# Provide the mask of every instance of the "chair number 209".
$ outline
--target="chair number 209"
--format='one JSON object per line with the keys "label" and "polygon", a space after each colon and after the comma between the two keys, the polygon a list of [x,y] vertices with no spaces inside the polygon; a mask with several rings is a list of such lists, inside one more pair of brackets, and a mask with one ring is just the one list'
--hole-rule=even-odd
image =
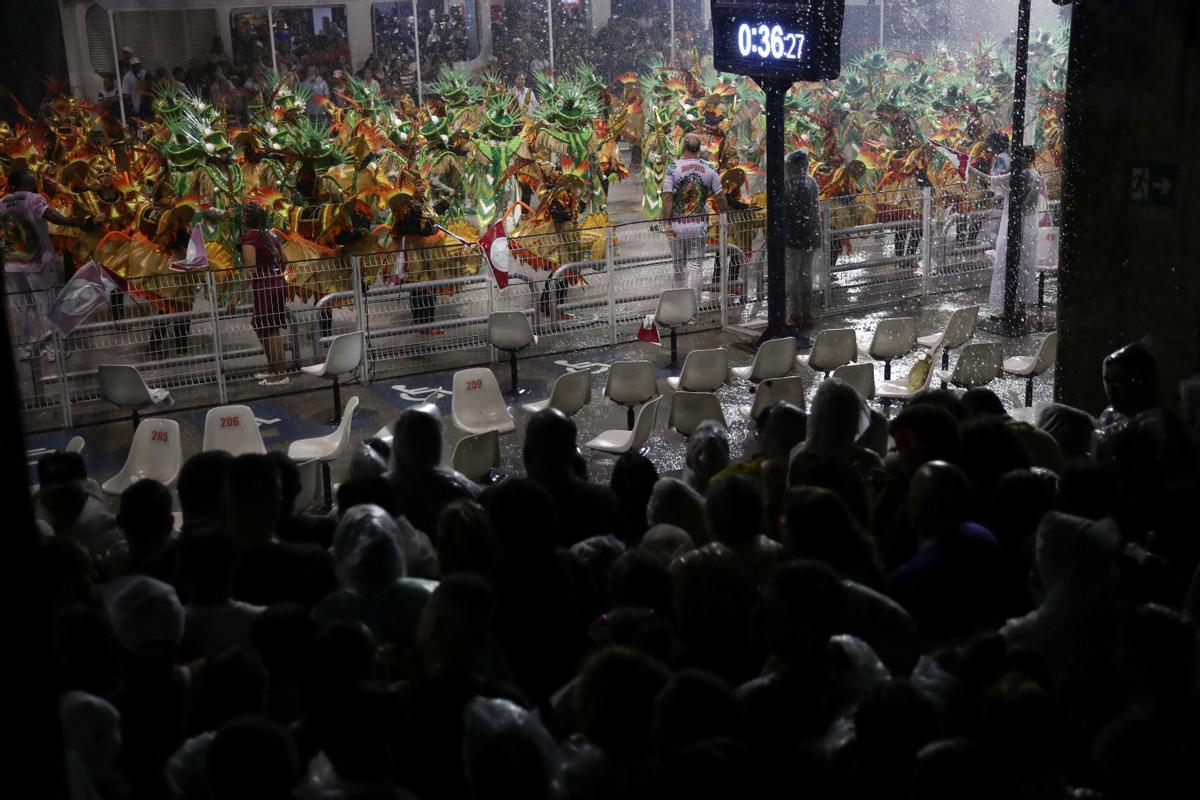
{"label": "chair number 209", "polygon": [[482,380],[471,380],[467,382],[466,387],[468,391],[472,391],[477,390],[482,388]]}

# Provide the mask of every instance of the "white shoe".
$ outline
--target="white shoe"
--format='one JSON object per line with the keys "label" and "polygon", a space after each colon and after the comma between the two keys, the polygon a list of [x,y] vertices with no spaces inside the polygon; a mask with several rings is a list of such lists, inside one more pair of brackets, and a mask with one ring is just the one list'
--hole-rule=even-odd
{"label": "white shoe", "polygon": [[258,382],[259,385],[271,387],[276,386],[284,386],[290,384],[290,379],[287,375],[281,378],[282,379],[273,380],[268,377],[263,379]]}

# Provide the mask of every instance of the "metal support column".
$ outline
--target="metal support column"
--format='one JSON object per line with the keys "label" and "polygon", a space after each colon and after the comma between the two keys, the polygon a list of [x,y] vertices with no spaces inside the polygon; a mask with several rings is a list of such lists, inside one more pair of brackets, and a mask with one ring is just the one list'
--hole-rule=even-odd
{"label": "metal support column", "polygon": [[212,270],[205,270],[206,287],[211,307],[210,316],[212,327],[212,334],[215,372],[219,401],[223,406],[227,402],[222,353],[222,348],[219,325],[218,300],[216,288],[215,275]]}
{"label": "metal support column", "polygon": [[609,334],[609,344],[614,347],[617,343],[616,315],[615,310],[616,302],[615,271],[615,262],[614,245],[616,233],[614,226],[604,227],[605,243],[605,270],[607,278],[607,310]]}
{"label": "metal support column", "polygon": [[1030,27],[1031,0],[1019,0],[1012,124],[1012,161],[1008,204],[1007,255],[1005,266],[1004,309],[1004,322],[1001,333],[1010,336],[1023,335],[1026,326],[1016,319],[1017,301],[1020,267],[1023,213],[1023,200],[1028,189],[1024,171],[1029,164],[1024,149],[1025,118],[1028,74],[1028,58]]}
{"label": "metal support column", "polygon": [[117,38],[115,30],[114,13],[111,9],[107,11],[114,59],[114,63],[113,67],[119,103],[121,123],[123,127],[127,126],[126,112],[122,87],[123,77],[120,73],[120,61]]}
{"label": "metal support column", "polygon": [[766,132],[767,208],[767,275],[768,325],[759,339],[759,343],[786,335],[785,255],[784,248],[786,221],[782,212],[782,205],[785,192],[784,157],[784,102],[790,83],[785,81],[771,80],[762,82],[766,98],[767,128]]}
{"label": "metal support column", "polygon": [[270,43],[270,49],[272,68],[273,73],[278,74],[275,34],[273,20],[273,9],[269,5],[267,9],[268,17]]}
{"label": "metal support column", "polygon": [[717,257],[719,268],[720,279],[718,283],[719,301],[719,324],[723,327],[727,325],[729,284],[729,274],[731,269],[730,256],[727,245],[727,229],[728,219],[726,213],[719,213],[718,218],[718,248]]}
{"label": "metal support column", "polygon": [[367,307],[367,300],[363,285],[361,267],[361,256],[350,256],[351,265],[357,330],[362,331],[363,341],[363,356],[359,365],[359,378],[362,385],[369,385],[370,381],[371,355],[369,321],[369,315]]}

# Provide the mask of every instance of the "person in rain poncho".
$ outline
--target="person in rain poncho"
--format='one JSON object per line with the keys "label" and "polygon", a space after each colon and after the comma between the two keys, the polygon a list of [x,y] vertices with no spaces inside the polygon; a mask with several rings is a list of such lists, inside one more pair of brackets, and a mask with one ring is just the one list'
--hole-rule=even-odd
{"label": "person in rain poncho", "polygon": [[1044,180],[1033,164],[1033,149],[1023,146],[1018,148],[1013,165],[1024,165],[1025,191],[1022,198],[1016,199],[1010,197],[1012,166],[1003,171],[1008,162],[998,153],[989,176],[974,170],[1003,202],[1003,207],[995,249],[995,258],[989,295],[989,305],[1001,311],[994,318],[999,319],[1003,317],[1007,268],[1008,230],[1010,215],[1015,204],[1021,216],[1020,260],[1016,293],[1018,316],[1022,316],[1026,305],[1037,303],[1036,265],[1037,261],[1038,218],[1037,210],[1040,198],[1046,193]]}

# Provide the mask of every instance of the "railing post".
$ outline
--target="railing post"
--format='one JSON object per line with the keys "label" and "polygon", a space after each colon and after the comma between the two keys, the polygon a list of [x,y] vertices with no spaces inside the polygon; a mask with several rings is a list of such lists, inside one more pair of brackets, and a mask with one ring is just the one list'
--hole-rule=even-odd
{"label": "railing post", "polygon": [[832,277],[833,273],[831,261],[832,239],[831,229],[832,201],[826,200],[821,203],[821,238],[820,267],[818,271],[821,276],[823,300],[823,312],[828,314],[832,307]]}
{"label": "railing post", "polygon": [[[496,311],[496,296],[499,290],[495,277],[491,270],[490,264],[480,250],[479,259],[479,274],[487,275],[488,279],[485,284],[487,288],[487,312],[489,316]],[[497,350],[489,344],[488,349],[491,363],[497,363]],[[531,323],[536,332],[537,321],[535,316]]]}
{"label": "railing post", "polygon": [[205,270],[206,290],[209,297],[211,310],[210,315],[213,333],[213,341],[215,374],[219,401],[223,406],[227,401],[221,339],[219,327],[219,302],[216,289],[215,273],[211,270]]}
{"label": "railing post", "polygon": [[352,255],[350,259],[353,286],[356,321],[356,328],[362,332],[363,340],[363,356],[359,365],[359,377],[362,385],[370,385],[371,353],[369,330],[369,315],[366,307],[367,299],[363,287],[360,256]]}
{"label": "railing post", "polygon": [[615,346],[617,342],[616,312],[615,263],[615,243],[616,231],[614,226],[606,226],[604,230],[605,240],[605,270],[607,278],[607,311],[610,345]]}
{"label": "railing post", "polygon": [[722,328],[727,324],[729,277],[731,269],[731,260],[727,245],[728,237],[728,215],[723,212],[718,214],[718,251],[717,256],[720,267],[720,279],[718,283],[719,301],[719,323]]}
{"label": "railing post", "polygon": [[934,229],[932,215],[932,187],[926,186],[923,190],[922,205],[922,246],[921,255],[922,283],[921,294],[922,298],[928,297],[929,292],[930,279],[932,271],[932,237]]}
{"label": "railing post", "polygon": [[[62,407],[63,427],[69,429],[73,424],[73,417],[71,405],[70,390],[67,380],[65,366],[66,355],[62,339],[58,332],[54,332],[52,341],[55,354],[60,390],[60,402]],[[33,358],[39,358],[36,343],[34,347]]]}

